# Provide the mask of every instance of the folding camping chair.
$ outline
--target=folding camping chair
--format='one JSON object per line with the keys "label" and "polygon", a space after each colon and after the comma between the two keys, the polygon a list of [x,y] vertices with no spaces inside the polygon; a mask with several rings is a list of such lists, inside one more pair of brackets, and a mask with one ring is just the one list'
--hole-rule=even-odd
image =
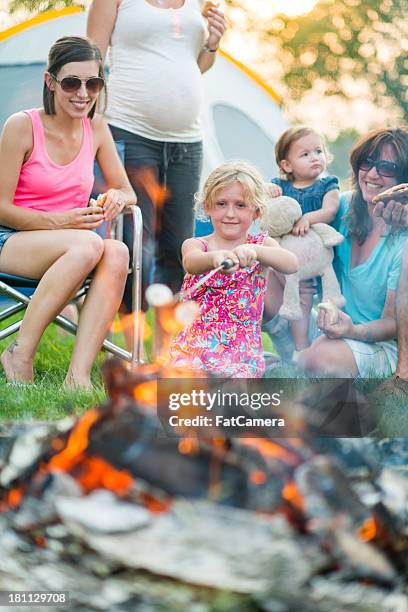
{"label": "folding camping chair", "polygon": [[[136,365],[141,363],[141,347],[142,343],[140,319],[141,305],[141,277],[142,255],[142,235],[143,225],[141,212],[139,206],[132,206],[124,211],[124,214],[132,215],[133,227],[133,259],[129,273],[133,273],[132,292],[132,301],[134,318],[133,325],[133,344],[131,353],[125,350],[106,339],[103,344],[103,349],[118,357],[126,360]],[[0,312],[0,322],[6,320],[17,313],[25,310],[31,298],[18,289],[24,288],[35,289],[40,281],[31,279],[0,273],[0,293],[17,302]],[[62,315],[58,315],[53,321],[65,330],[75,335],[77,330],[77,325]],[[0,341],[19,330],[23,318],[0,330]],[[123,214],[112,225],[112,236],[118,239],[122,239],[123,229]],[[86,294],[92,280],[88,278],[76,295],[73,301],[76,302]]]}

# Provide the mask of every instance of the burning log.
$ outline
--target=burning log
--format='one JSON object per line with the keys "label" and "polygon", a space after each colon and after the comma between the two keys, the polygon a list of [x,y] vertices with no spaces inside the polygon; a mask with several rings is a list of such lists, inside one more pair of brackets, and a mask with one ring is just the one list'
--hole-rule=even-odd
{"label": "burning log", "polygon": [[[275,608],[317,611],[342,610],[354,600],[361,610],[362,592],[367,592],[368,610],[387,609],[392,602],[403,603],[403,578],[407,571],[407,478],[389,465],[385,471],[378,461],[377,443],[367,440],[318,439],[314,434],[323,415],[326,389],[318,394],[316,411],[310,395],[295,407],[293,420],[299,433],[298,438],[229,438],[226,428],[214,427],[211,438],[200,437],[187,427],[187,437],[167,437],[157,416],[157,381],[164,371],[159,365],[143,366],[131,373],[113,360],[103,366],[110,399],[77,419],[70,418],[58,424],[16,428],[3,426],[0,430],[0,547],[14,558],[0,560],[0,590],[2,586],[2,572],[8,576],[7,588],[49,588],[49,575],[56,580],[51,588],[72,589],[76,603],[90,609],[115,609],[116,602],[125,609],[135,609],[133,598],[141,595],[133,586],[144,572],[181,582],[251,594],[266,610]],[[127,572],[129,583],[122,581],[118,594],[104,598],[90,595],[82,580],[88,568],[91,575],[90,582],[102,593],[102,581],[108,574],[111,586],[119,573]],[[30,562],[30,573],[21,570]],[[289,398],[283,410],[290,411]]]}

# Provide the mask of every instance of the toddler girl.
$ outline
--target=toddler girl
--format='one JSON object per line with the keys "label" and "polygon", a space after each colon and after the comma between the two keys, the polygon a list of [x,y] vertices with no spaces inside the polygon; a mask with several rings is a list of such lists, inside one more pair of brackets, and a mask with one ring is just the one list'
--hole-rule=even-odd
{"label": "toddler girl", "polygon": [[[202,238],[192,238],[185,241],[182,247],[183,266],[187,273],[182,286],[181,296],[196,301],[200,308],[197,318],[175,338],[170,349],[171,360],[174,365],[203,369],[214,374],[229,377],[261,377],[264,371],[264,364],[261,334],[261,323],[266,282],[265,275],[267,267],[272,267],[278,271],[287,274],[296,273],[298,265],[296,256],[279,246],[277,242],[264,234],[253,235],[248,233],[252,223],[262,212],[268,197],[268,188],[256,168],[244,161],[232,161],[223,164],[211,173],[204,186],[201,202],[197,201],[197,206],[202,205],[206,214],[210,217],[214,229],[213,233]],[[231,260],[232,268],[218,272],[194,291],[194,287],[207,272],[219,266],[224,260]]]}
{"label": "toddler girl", "polygon": [[[280,195],[290,196],[299,202],[303,215],[295,224],[292,231],[293,235],[304,236],[309,230],[311,225],[318,223],[331,223],[335,217],[339,206],[339,190],[338,179],[334,176],[322,176],[325,172],[329,158],[323,137],[309,127],[294,127],[285,131],[277,142],[275,149],[276,161],[280,170],[281,178],[272,179],[271,195],[275,196]],[[301,304],[303,315],[301,321],[292,321],[292,331],[296,352],[309,346],[308,331],[310,313],[314,296],[310,293],[301,295]],[[275,294],[272,278],[271,291]]]}

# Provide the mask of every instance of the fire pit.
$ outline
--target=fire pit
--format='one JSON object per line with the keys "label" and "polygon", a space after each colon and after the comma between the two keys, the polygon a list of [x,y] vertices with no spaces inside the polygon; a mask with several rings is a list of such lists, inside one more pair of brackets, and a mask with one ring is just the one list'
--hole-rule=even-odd
{"label": "fire pit", "polygon": [[[69,591],[73,610],[194,610],[198,604],[200,610],[371,610],[407,611],[408,537],[408,472],[399,459],[408,451],[407,441],[331,437],[315,435],[321,424],[321,410],[312,410],[313,394],[303,394],[302,400],[283,407],[293,437],[245,436],[231,437],[224,427],[211,427],[211,434],[177,431],[170,437],[156,411],[158,380],[163,373],[159,366],[144,366],[129,374],[119,362],[107,361],[103,372],[110,399],[78,418],[70,417],[54,424],[5,424],[0,426],[0,570],[0,590]],[[367,426],[366,405],[360,403],[360,416]]]}

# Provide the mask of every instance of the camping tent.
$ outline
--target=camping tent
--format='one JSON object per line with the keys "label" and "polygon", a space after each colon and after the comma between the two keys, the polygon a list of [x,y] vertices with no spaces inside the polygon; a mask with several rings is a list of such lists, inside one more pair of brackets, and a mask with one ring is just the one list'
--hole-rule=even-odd
{"label": "camping tent", "polygon": [[[277,94],[248,69],[225,53],[220,52],[214,67],[204,75],[204,83],[206,103],[204,110],[204,175],[224,159],[245,158],[255,163],[267,178],[275,173],[273,149],[277,138],[287,125],[280,108]],[[0,83],[2,94],[0,101],[0,128],[8,116],[18,110],[41,105],[41,81],[49,48],[56,39],[66,34],[83,35],[86,28],[86,14],[77,7],[71,7],[60,10],[51,10],[0,33]]]}

